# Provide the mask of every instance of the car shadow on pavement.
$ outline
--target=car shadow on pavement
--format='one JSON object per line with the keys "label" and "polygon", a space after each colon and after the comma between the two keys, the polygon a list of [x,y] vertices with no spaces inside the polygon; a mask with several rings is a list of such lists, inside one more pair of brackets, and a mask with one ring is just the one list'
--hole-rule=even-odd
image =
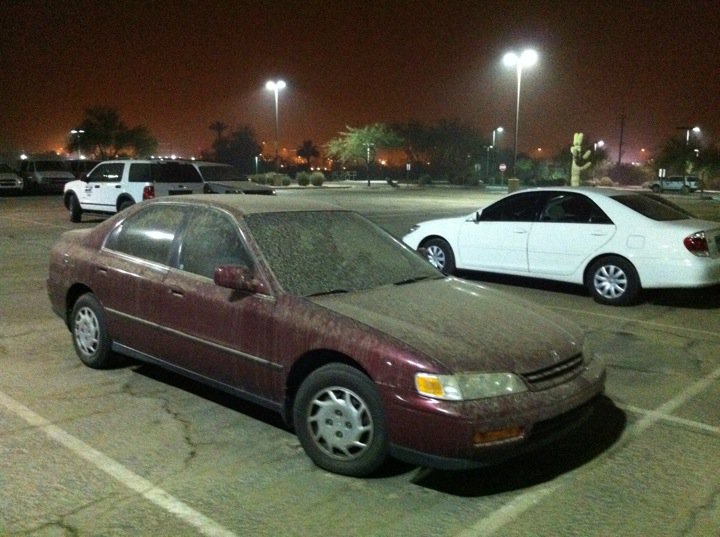
{"label": "car shadow on pavement", "polygon": [[457,277],[479,283],[494,283],[504,285],[509,285],[518,286],[535,289],[570,294],[587,297],[591,300],[586,288],[580,285],[528,277],[482,272],[462,270],[457,272]]}
{"label": "car shadow on pavement", "polygon": [[553,443],[502,463],[475,470],[461,471],[448,471],[421,469],[412,480],[414,484],[448,494],[465,497],[476,497],[493,495],[527,488],[549,482],[558,477],[586,465],[609,450],[619,439],[627,423],[626,414],[607,397],[603,397],[587,422],[567,436]]}
{"label": "car shadow on pavement", "polygon": [[644,297],[646,302],[654,305],[690,309],[720,309],[720,284],[712,287],[692,289],[666,289],[650,290],[645,292]]}

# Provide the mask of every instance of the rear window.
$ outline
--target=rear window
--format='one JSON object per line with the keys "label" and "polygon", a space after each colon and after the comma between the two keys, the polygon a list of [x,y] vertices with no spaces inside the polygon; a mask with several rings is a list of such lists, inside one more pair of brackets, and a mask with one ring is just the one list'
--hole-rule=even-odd
{"label": "rear window", "polygon": [[232,166],[215,166],[199,165],[198,167],[205,181],[234,181],[247,180],[247,177],[242,175]]}
{"label": "rear window", "polygon": [[69,171],[69,167],[66,162],[62,161],[54,161],[36,161],[35,166],[37,171]]}
{"label": "rear window", "polygon": [[161,183],[202,183],[202,178],[192,164],[184,164],[169,162],[167,163],[152,164],[152,173],[153,181]]}
{"label": "rear window", "polygon": [[658,221],[670,221],[694,218],[694,215],[673,203],[659,196],[651,194],[619,194],[611,197],[616,201],[637,212],[651,219]]}

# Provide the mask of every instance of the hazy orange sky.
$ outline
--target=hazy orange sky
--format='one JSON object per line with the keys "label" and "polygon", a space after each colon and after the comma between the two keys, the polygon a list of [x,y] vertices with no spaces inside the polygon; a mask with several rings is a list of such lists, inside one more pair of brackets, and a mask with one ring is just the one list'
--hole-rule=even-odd
{"label": "hazy orange sky", "polygon": [[160,141],[160,150],[190,156],[209,146],[214,136],[208,125],[218,120],[233,126],[251,125],[260,140],[274,140],[274,102],[264,85],[267,79],[281,77],[289,85],[280,95],[280,145],[295,148],[308,138],[320,147],[348,125],[415,120],[430,124],[442,119],[459,119],[490,135],[496,125],[506,129],[498,145],[513,146],[517,74],[501,64],[503,53],[532,46],[540,53],[539,64],[523,72],[518,149],[529,152],[541,147],[551,155],[571,144],[573,132],[582,131],[592,140],[603,139],[612,158],[617,158],[621,115],[625,115],[625,161],[639,157],[640,148],[651,149],[669,137],[683,134],[676,127],[700,125],[704,141],[717,143],[720,135],[720,48],[717,37],[720,26],[720,8],[716,0],[474,1],[447,0],[303,1],[25,1],[5,0],[0,21],[0,151],[38,151],[65,146],[68,131],[79,124],[87,108],[99,105],[116,107],[128,126],[146,125]]}

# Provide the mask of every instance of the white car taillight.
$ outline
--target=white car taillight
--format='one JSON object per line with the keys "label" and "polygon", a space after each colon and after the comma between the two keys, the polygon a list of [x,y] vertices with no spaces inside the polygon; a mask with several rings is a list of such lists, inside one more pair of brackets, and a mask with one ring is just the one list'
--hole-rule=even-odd
{"label": "white car taillight", "polygon": [[701,231],[702,232],[697,232],[684,238],[683,243],[688,251],[697,256],[705,257],[709,256],[709,249],[707,239],[705,233]]}

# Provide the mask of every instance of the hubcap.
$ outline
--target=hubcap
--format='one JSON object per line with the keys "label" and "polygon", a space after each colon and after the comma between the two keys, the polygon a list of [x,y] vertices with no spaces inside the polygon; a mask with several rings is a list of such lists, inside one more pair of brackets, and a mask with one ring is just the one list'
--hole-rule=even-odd
{"label": "hubcap", "polygon": [[100,338],[100,332],[98,320],[94,313],[91,309],[84,307],[79,310],[76,315],[74,333],[75,340],[80,351],[87,356],[91,356],[97,351]]}
{"label": "hubcap", "polygon": [[615,299],[624,294],[627,289],[628,281],[627,276],[623,270],[619,267],[614,265],[606,265],[599,268],[594,275],[594,286],[600,296],[606,299]]}
{"label": "hubcap", "polygon": [[427,258],[430,263],[437,268],[442,270],[445,266],[446,259],[444,251],[440,247],[435,245],[432,245],[427,248]]}
{"label": "hubcap", "polygon": [[361,456],[369,447],[373,438],[373,424],[371,415],[364,401],[355,392],[343,387],[331,387],[323,390],[317,394],[310,405],[308,421],[313,438],[320,449],[330,457],[340,460],[353,460]]}

